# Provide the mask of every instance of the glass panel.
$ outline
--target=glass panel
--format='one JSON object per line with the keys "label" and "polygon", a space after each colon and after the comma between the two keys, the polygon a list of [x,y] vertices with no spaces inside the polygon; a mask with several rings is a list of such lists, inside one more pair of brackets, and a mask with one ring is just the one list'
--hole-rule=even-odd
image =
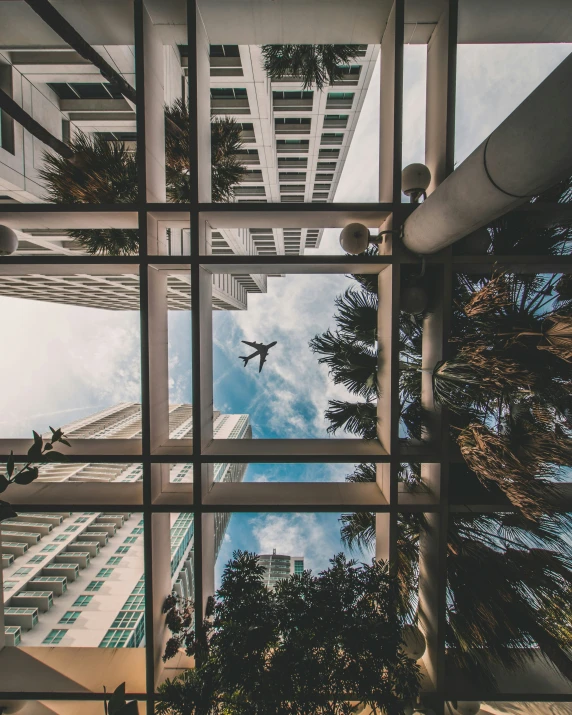
{"label": "glass panel", "polygon": [[[266,463],[256,464],[252,463],[247,465],[243,480],[245,482],[271,482],[275,483],[282,482],[339,482],[350,481],[349,477],[366,465],[339,464],[299,463],[272,464]],[[220,465],[215,465],[215,474],[216,468]]]}
{"label": "glass panel", "polygon": [[14,555],[14,561],[4,569],[4,577],[11,584],[4,594],[6,625],[21,626],[20,646],[42,646],[120,648],[142,647],[144,643],[144,607],[143,528],[142,514],[91,512],[29,513],[20,510],[17,518],[2,521],[3,552]]}
{"label": "glass panel", "polygon": [[37,268],[31,270],[22,265],[18,272],[0,277],[0,329],[3,335],[10,336],[17,348],[3,354],[3,366],[10,379],[5,381],[1,399],[3,417],[0,427],[0,435],[7,437],[30,437],[33,429],[40,433],[62,426],[70,438],[137,437],[140,431],[140,358],[139,277],[128,268],[124,272],[103,270],[89,275],[85,266],[55,268],[42,275]]}
{"label": "glass panel", "polygon": [[[257,291],[248,296],[248,310],[223,312],[217,311],[213,316],[214,379],[214,407],[237,425],[243,415],[247,417],[254,437],[309,438],[332,436],[356,436],[375,437],[377,294],[345,275],[289,275],[281,276],[251,276],[248,284]],[[240,290],[245,295],[244,285],[248,276],[221,274],[216,276],[227,290]],[[359,328],[342,316],[357,312],[361,314]],[[233,438],[232,428],[220,427],[217,438]],[[377,279],[376,275],[366,282],[368,288],[376,289]],[[358,424],[356,428],[352,427],[357,410]],[[340,334],[327,333],[337,328]],[[261,286],[253,285],[255,278]]]}
{"label": "glass panel", "polygon": [[474,45],[460,44],[458,48],[456,98],[455,163],[461,163],[572,51],[571,44],[478,44]]}
{"label": "glass panel", "polygon": [[[425,163],[426,76],[427,68],[427,48],[425,44],[418,45],[406,44],[404,48],[403,127],[402,152],[402,168],[414,163]],[[402,194],[402,201],[409,201],[409,197]]]}

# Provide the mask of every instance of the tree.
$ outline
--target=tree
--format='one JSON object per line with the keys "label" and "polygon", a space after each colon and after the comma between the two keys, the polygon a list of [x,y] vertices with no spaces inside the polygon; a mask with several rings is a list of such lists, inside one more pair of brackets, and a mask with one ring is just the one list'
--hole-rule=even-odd
{"label": "tree", "polygon": [[[214,202],[230,202],[234,196],[234,186],[241,181],[244,175],[244,169],[238,158],[238,152],[242,147],[240,124],[230,117],[215,117],[211,123],[212,198]],[[166,109],[166,118],[171,123],[166,125],[166,159],[167,193],[170,201],[184,203],[190,201],[189,162],[191,143],[191,124],[187,104],[179,99]],[[170,128],[171,124],[180,131],[175,132]]]}
{"label": "tree", "polygon": [[[69,144],[74,156],[70,159],[44,151],[44,166],[39,172],[40,178],[45,182],[48,200],[55,203],[76,204],[109,204],[134,203],[137,199],[137,166],[136,155],[128,152],[122,142],[105,140],[100,134],[88,135],[79,131]],[[134,229],[93,229],[83,228],[66,231],[77,240],[89,254],[119,256],[137,253],[139,249],[138,231]]]}
{"label": "tree", "polygon": [[299,79],[302,83],[304,90],[312,88],[314,84],[319,92],[327,85],[331,86],[342,78],[344,73],[344,66],[358,57],[359,45],[309,45],[262,45],[263,67],[270,81],[278,81],[287,78]]}
{"label": "tree", "polygon": [[405,701],[414,699],[419,689],[419,667],[401,651],[403,619],[395,580],[384,562],[358,565],[339,554],[332,559],[330,568],[315,576],[308,571],[281,581],[272,591],[263,584],[263,569],[254,553],[236,552],[227,565],[213,606],[212,619],[207,622],[208,638],[205,656],[199,666],[160,686],[162,698],[156,710],[163,715],[213,715],[217,713],[240,715],[349,715],[357,704],[369,705],[374,713],[398,714],[403,712]]}
{"label": "tree", "polygon": [[[561,466],[572,464],[570,381],[570,323],[572,292],[569,276],[506,274],[486,278],[457,274],[454,286],[454,305],[451,336],[452,358],[436,367],[433,377],[434,397],[450,410],[451,435],[458,442],[466,464],[452,465],[450,479],[480,479],[485,486],[506,497],[507,511],[477,515],[450,515],[447,543],[447,658],[475,679],[494,685],[493,663],[516,668],[539,648],[563,675],[572,680],[570,594],[572,590],[572,562],[567,541],[572,530],[570,516],[561,512],[555,482],[559,479]],[[527,223],[522,214],[497,220],[490,229],[492,247],[501,254],[537,253],[539,240],[547,253],[558,254],[570,250],[572,233],[569,225]],[[400,318],[400,397],[403,434],[419,439],[423,420],[421,405],[421,333],[418,319]],[[400,513],[397,526],[398,558],[396,567],[403,598],[413,614],[417,606],[419,542],[427,526],[419,515]],[[342,538],[350,548],[369,548],[375,539],[375,515],[370,513],[342,514]],[[374,430],[373,416],[361,412],[361,420],[351,419],[349,407],[345,407],[346,420],[331,406],[327,413],[332,429],[343,427],[359,435]],[[329,363],[335,366],[350,334],[363,334],[363,319],[357,314],[340,330],[339,313],[336,319],[341,340],[329,340]],[[375,465],[363,465],[346,479],[350,481],[375,481]],[[565,181],[553,191],[551,200],[566,204],[572,198],[571,181]],[[356,276],[363,291],[376,291],[376,284]],[[400,479],[414,482],[416,474],[401,470]],[[367,387],[363,383],[350,390],[357,395]]]}

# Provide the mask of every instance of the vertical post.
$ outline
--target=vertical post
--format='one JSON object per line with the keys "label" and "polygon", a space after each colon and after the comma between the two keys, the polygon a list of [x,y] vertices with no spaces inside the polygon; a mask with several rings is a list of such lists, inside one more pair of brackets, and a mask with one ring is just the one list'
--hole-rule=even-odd
{"label": "vertical post", "polygon": [[162,657],[165,645],[169,637],[169,632],[165,624],[165,617],[162,613],[162,607],[166,597],[171,591],[171,576],[170,567],[171,559],[170,518],[170,512],[152,513],[152,557],[154,566],[153,581],[153,613],[154,635],[153,641],[154,645],[154,669],[156,678],[155,687],[160,683],[162,667]]}
{"label": "vertical post", "polygon": [[425,162],[431,172],[432,178],[428,191],[430,194],[454,169],[454,132],[455,110],[456,78],[458,0],[447,0],[446,6],[428,43],[427,56],[426,110],[426,145]]}
{"label": "vertical post", "polygon": [[148,273],[148,320],[149,356],[150,446],[151,453],[161,446],[166,444],[169,437],[169,403],[168,374],[168,319],[167,286],[168,276],[167,271],[161,270],[154,266],[149,265],[146,269]]}

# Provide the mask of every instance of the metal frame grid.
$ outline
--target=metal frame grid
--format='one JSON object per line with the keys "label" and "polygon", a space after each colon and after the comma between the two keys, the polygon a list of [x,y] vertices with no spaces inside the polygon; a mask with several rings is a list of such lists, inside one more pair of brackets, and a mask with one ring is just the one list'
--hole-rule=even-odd
{"label": "metal frame grid", "polygon": [[[461,505],[448,502],[448,465],[458,457],[447,441],[446,416],[433,408],[430,385],[423,383],[424,407],[434,413],[434,430],[422,449],[399,440],[398,368],[399,292],[401,267],[417,260],[394,240],[384,243],[377,257],[208,256],[206,234],[209,227],[340,227],[357,220],[372,227],[399,229],[414,207],[401,202],[404,10],[405,0],[395,0],[381,43],[380,202],[376,204],[210,204],[210,162],[202,138],[209,126],[207,38],[195,0],[188,0],[188,37],[189,55],[188,98],[194,131],[190,157],[192,198],[189,205],[158,204],[157,175],[153,154],[154,108],[151,76],[152,52],[148,17],[143,0],[134,0],[136,63],[139,202],[131,206],[59,206],[38,204],[0,206],[0,221],[31,224],[79,226],[139,226],[141,241],[139,257],[16,256],[1,259],[0,275],[10,274],[12,267],[33,264],[38,272],[82,266],[82,272],[139,272],[140,281],[142,440],[74,440],[69,459],[73,462],[140,462],[143,466],[143,483],[123,484],[118,492],[112,485],[56,484],[15,488],[9,497],[30,509],[47,512],[56,504],[73,510],[142,511],[144,521],[146,611],[145,688],[131,694],[153,712],[165,629],[160,609],[169,588],[169,512],[190,512],[194,514],[195,602],[204,605],[214,586],[214,512],[236,511],[315,512],[367,511],[376,513],[378,558],[395,558],[397,513],[409,510],[426,512],[433,528],[420,549],[423,566],[420,587],[421,622],[429,645],[423,661],[425,700],[439,715],[445,712],[446,700],[463,700],[565,701],[569,696],[555,692],[531,692],[522,678],[509,693],[460,692],[445,676],[446,562],[447,517],[450,510],[493,510],[495,504],[472,503],[468,496]],[[379,339],[385,358],[378,373],[383,393],[378,402],[379,440],[213,440],[211,273],[257,273],[378,273],[380,294]],[[433,173],[433,190],[453,169],[457,28],[457,0],[450,0],[428,47],[426,160]],[[166,355],[166,271],[191,270],[194,440],[168,440]],[[494,263],[517,271],[572,271],[571,257],[455,256],[449,248],[426,259],[442,278],[438,309],[425,320],[423,335],[423,368],[430,368],[446,356],[453,272],[460,271],[490,272]],[[377,463],[377,484],[213,484],[213,465],[217,462]],[[102,693],[37,686],[46,680],[29,672],[23,689],[9,692],[6,683],[24,682],[17,676],[25,661],[6,657],[6,648],[0,655],[4,699],[102,701]],[[157,238],[157,222],[178,217],[191,222],[191,256],[165,256]],[[127,691],[134,691],[133,660],[109,670],[110,649],[90,649],[90,667],[118,681],[127,680]],[[423,475],[431,490],[423,494],[399,494],[397,476],[400,462],[423,463]],[[168,484],[168,464],[176,462],[193,463],[194,484]],[[0,459],[5,462],[9,453],[24,454],[29,441],[0,439]]]}

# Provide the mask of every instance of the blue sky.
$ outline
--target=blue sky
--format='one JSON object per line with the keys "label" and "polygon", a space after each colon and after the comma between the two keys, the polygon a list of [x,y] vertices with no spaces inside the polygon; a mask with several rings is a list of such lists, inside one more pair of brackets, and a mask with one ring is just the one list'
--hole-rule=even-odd
{"label": "blue sky", "polygon": [[[140,401],[139,315],[135,312],[113,312],[0,297],[0,334],[4,338],[0,355],[2,386],[0,393],[0,436],[27,437],[33,429],[41,431],[79,418],[122,401]],[[228,412],[249,412],[255,437],[325,437],[323,412],[329,398],[342,396],[345,391],[333,385],[306,345],[313,335],[333,325],[333,300],[350,282],[343,276],[293,276],[269,279],[267,294],[249,296],[249,310],[214,314],[215,408]],[[456,159],[461,162],[570,52],[570,45],[459,46],[458,52]],[[299,550],[313,569],[327,567],[327,559],[340,548],[338,515],[269,515],[233,515],[222,552],[226,558],[235,547],[263,551],[275,548],[283,552]],[[379,66],[373,76],[337,192],[336,201],[376,201],[377,193]],[[405,53],[404,130],[404,164],[424,160],[424,47],[407,46]],[[170,314],[170,393],[173,402],[190,401],[190,313]],[[342,480],[345,465],[288,466],[259,465],[248,470],[247,480]],[[252,363],[245,370],[237,356],[243,354],[240,340],[277,341],[260,376]],[[326,230],[320,249],[308,253],[339,254],[338,231]]]}

